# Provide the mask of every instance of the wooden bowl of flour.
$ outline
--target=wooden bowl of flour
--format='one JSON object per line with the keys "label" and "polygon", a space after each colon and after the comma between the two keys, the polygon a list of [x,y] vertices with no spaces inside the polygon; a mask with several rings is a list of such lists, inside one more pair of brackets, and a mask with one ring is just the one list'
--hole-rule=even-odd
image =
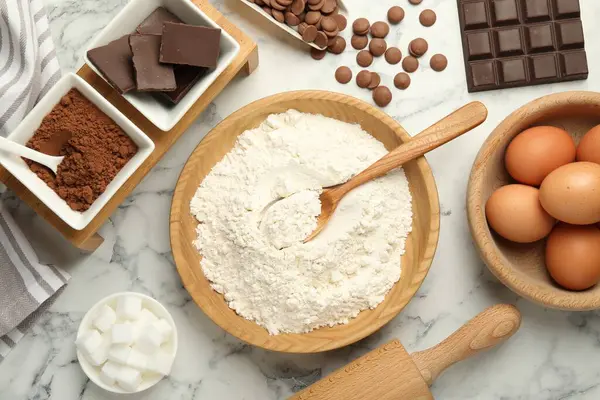
{"label": "wooden bowl of flour", "polygon": [[349,123],[356,123],[391,150],[410,138],[407,132],[393,119],[371,105],[346,95],[321,91],[300,91],[279,94],[251,103],[229,116],[211,131],[192,153],[181,174],[174,193],[170,221],[170,232],[172,249],[177,268],[184,285],[198,306],[218,325],[229,333],[250,344],[270,350],[294,353],[313,353],[335,349],[351,344],[368,336],[393,319],[406,305],[414,295],[427,275],[436,249],[439,235],[439,204],[437,190],[432,172],[424,157],[403,165],[412,196],[413,220],[412,232],[407,238],[404,255],[401,260],[402,272],[400,280],[394,285],[381,304],[375,309],[362,312],[347,324],[317,329],[308,333],[271,335],[262,327],[236,314],[227,304],[222,295],[212,289],[200,266],[201,256],[193,245],[196,235],[197,221],[190,211],[190,201],[204,178],[234,145],[238,136],[246,130],[256,128],[271,114],[284,112],[293,109],[306,113],[320,114]]}

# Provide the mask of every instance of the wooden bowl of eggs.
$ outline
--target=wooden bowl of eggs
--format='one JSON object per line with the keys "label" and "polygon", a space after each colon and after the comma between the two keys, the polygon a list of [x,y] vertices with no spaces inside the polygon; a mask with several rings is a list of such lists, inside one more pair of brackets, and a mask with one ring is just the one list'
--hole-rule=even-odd
{"label": "wooden bowl of eggs", "polygon": [[565,92],[540,98],[516,110],[494,130],[483,145],[473,165],[468,187],[467,209],[471,233],[483,259],[493,273],[507,286],[520,295],[551,308],[582,311],[600,308],[600,178],[600,93],[586,92]]}

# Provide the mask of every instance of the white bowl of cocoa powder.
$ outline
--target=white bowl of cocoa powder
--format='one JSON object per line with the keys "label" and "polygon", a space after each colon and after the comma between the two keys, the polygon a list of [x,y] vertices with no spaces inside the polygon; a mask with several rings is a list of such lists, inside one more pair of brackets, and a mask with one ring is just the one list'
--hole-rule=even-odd
{"label": "white bowl of cocoa powder", "polygon": [[10,135],[9,139],[47,154],[65,156],[55,175],[47,168],[12,155],[0,153],[0,163],[44,204],[73,229],[80,230],[87,226],[118,190],[149,156],[154,149],[154,143],[143,132],[85,81],[72,72],[62,78],[42,99]]}

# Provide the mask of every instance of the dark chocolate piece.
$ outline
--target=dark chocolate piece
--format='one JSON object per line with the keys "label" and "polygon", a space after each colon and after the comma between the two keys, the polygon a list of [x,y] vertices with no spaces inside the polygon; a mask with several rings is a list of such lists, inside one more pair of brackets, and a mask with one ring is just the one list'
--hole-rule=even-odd
{"label": "dark chocolate piece", "polygon": [[135,89],[135,83],[133,66],[131,61],[132,55],[131,49],[129,43],[129,34],[106,45],[92,49],[87,52],[87,56],[92,63],[113,87],[123,94]]}
{"label": "dark chocolate piece", "polygon": [[174,70],[177,87],[174,91],[165,92],[161,92],[162,97],[164,97],[172,103],[176,105],[206,73],[208,70],[207,68],[182,65],[174,65]]}
{"label": "dark chocolate piece", "polygon": [[161,37],[157,35],[146,35],[134,34],[130,36],[129,41],[133,55],[133,63],[136,81],[136,87],[138,91],[168,91],[176,89],[176,83],[172,65],[159,63],[159,58],[161,41]]}
{"label": "dark chocolate piece", "polygon": [[468,89],[471,92],[584,79],[588,77],[588,70],[579,0],[458,0],[458,5]]}
{"label": "dark chocolate piece", "polygon": [[220,44],[221,30],[213,28],[166,22],[163,27],[162,43],[160,51],[160,61],[164,63],[180,64],[211,68],[216,67],[220,51]]}
{"label": "dark chocolate piece", "polygon": [[141,34],[145,34],[162,35],[163,25],[166,22],[182,23],[182,21],[176,16],[166,9],[162,7],[159,7],[151,13],[136,29],[137,32]]}

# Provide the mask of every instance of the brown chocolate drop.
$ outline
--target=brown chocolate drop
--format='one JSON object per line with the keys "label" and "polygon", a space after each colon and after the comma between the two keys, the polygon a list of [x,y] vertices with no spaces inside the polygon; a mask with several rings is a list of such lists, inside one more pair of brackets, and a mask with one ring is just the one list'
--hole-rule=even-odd
{"label": "brown chocolate drop", "polygon": [[431,59],[430,61],[430,65],[433,70],[437,72],[440,72],[447,68],[448,63],[447,58],[442,54],[435,54]]}
{"label": "brown chocolate drop", "polygon": [[375,72],[372,72],[371,75],[371,81],[369,85],[368,84],[368,89],[370,89],[372,90],[376,88],[380,85],[381,81],[381,78],[379,74]]}
{"label": "brown chocolate drop", "polygon": [[340,36],[338,36],[332,39],[333,41],[331,45],[329,45],[328,49],[331,53],[336,54],[340,54],[345,50],[346,46],[346,42],[344,38]]}
{"label": "brown chocolate drop", "polygon": [[326,50],[321,50],[311,47],[311,50],[310,50],[312,58],[316,60],[320,60],[324,58],[327,52]]}
{"label": "brown chocolate drop", "polygon": [[394,65],[398,64],[401,60],[402,58],[402,54],[400,50],[396,47],[390,47],[385,53],[385,58],[388,63]]}
{"label": "brown chocolate drop", "polygon": [[370,26],[370,25],[369,21],[365,18],[360,18],[356,20],[355,20],[353,24],[353,32],[358,35],[365,35],[369,32]]}
{"label": "brown chocolate drop", "polygon": [[390,8],[387,15],[388,19],[388,21],[392,24],[399,24],[404,18],[405,14],[404,9],[398,6],[395,6]]}
{"label": "brown chocolate drop", "polygon": [[419,20],[422,25],[426,27],[429,27],[435,24],[437,17],[434,11],[430,9],[425,9],[427,10],[422,11],[419,17]]}
{"label": "brown chocolate drop", "polygon": [[387,48],[387,44],[385,40],[380,38],[376,38],[372,39],[369,45],[369,49],[372,55],[376,57],[378,57],[384,54]]}
{"label": "brown chocolate drop", "polygon": [[367,47],[369,40],[367,36],[365,35],[353,35],[351,39],[351,43],[353,48],[357,50],[361,50]]}
{"label": "brown chocolate drop", "polygon": [[358,73],[356,77],[356,81],[357,85],[361,88],[368,88],[371,82],[372,76],[371,77],[371,72],[366,70],[363,70]]}
{"label": "brown chocolate drop", "polygon": [[352,77],[352,71],[346,66],[341,66],[336,70],[335,75],[336,80],[340,83],[345,84],[349,83],[351,81]]}
{"label": "brown chocolate drop", "polygon": [[385,38],[389,33],[390,29],[388,24],[382,21],[379,21],[374,23],[371,27],[371,35],[376,38]]}
{"label": "brown chocolate drop", "polygon": [[412,40],[409,45],[409,52],[412,56],[416,57],[420,57],[426,53],[428,49],[428,44],[426,40],[422,38],[419,38]]}
{"label": "brown chocolate drop", "polygon": [[339,30],[338,29],[337,21],[332,17],[327,16],[327,17],[322,18],[321,23],[321,28],[325,31],[331,32]]}
{"label": "brown chocolate drop", "polygon": [[361,50],[357,55],[357,64],[362,67],[365,68],[371,65],[373,61],[373,56],[369,51],[365,50]]}
{"label": "brown chocolate drop", "polygon": [[402,66],[404,70],[405,71],[410,73],[414,72],[418,69],[419,63],[417,59],[412,56],[406,56],[402,62]]}
{"label": "brown chocolate drop", "polygon": [[418,5],[423,1],[421,0],[409,0],[409,3],[413,5]]}
{"label": "brown chocolate drop", "polygon": [[314,43],[319,47],[322,48],[326,48],[328,45],[328,37],[324,32],[320,31],[319,31],[316,36]]}
{"label": "brown chocolate drop", "polygon": [[310,26],[307,26],[302,35],[302,38],[304,41],[309,43],[314,41],[316,38],[318,31],[316,27],[312,25],[308,25]]}
{"label": "brown chocolate drop", "polygon": [[402,72],[396,75],[394,79],[394,84],[396,88],[403,90],[407,89],[410,86],[411,80],[410,76],[406,73]]}
{"label": "brown chocolate drop", "polygon": [[392,94],[390,90],[385,86],[378,86],[373,92],[373,99],[376,104],[380,107],[384,107],[386,106],[391,102],[392,98]]}
{"label": "brown chocolate drop", "polygon": [[340,14],[335,14],[334,17],[336,20],[338,26],[338,30],[340,31],[344,31],[346,29],[347,25],[347,21],[346,17]]}

